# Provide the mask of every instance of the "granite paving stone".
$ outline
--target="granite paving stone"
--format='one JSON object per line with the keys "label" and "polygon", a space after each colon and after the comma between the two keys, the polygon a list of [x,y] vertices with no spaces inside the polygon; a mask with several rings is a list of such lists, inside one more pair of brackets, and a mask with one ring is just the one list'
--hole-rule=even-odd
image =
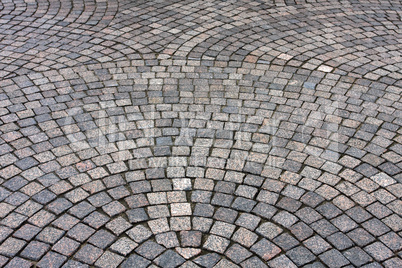
{"label": "granite paving stone", "polygon": [[37,263],[37,267],[53,267],[61,267],[66,260],[67,259],[66,257],[51,251],[50,251]]}
{"label": "granite paving stone", "polygon": [[47,244],[40,242],[36,241],[32,241],[27,245],[21,253],[21,256],[30,260],[37,261],[49,250],[50,246]]}
{"label": "granite paving stone", "polygon": [[338,250],[334,249],[332,249],[320,255],[319,258],[329,267],[340,267],[349,264],[349,262]]}
{"label": "granite paving stone", "polygon": [[80,248],[80,249],[74,256],[76,259],[84,263],[91,265],[102,255],[103,251],[100,249],[91,245],[87,244]]}
{"label": "granite paving stone", "polygon": [[357,247],[355,247],[343,252],[343,254],[353,265],[357,266],[361,266],[373,260],[370,256],[361,249]]}
{"label": "granite paving stone", "polygon": [[305,0],[229,1],[222,0],[144,1],[117,0],[101,1],[38,0],[34,1],[0,0],[0,267],[337,267],[399,267],[401,262],[402,199],[402,75],[400,1],[382,0],[309,1]]}
{"label": "granite paving stone", "polygon": [[70,256],[80,247],[80,243],[71,239],[67,238],[68,237],[64,237],[58,241],[51,249],[61,254],[66,256]]}
{"label": "granite paving stone", "polygon": [[380,242],[376,242],[372,244],[365,247],[364,250],[369,254],[376,260],[378,261],[382,261],[387,259],[391,257],[393,255],[391,250],[384,245],[384,244]]}

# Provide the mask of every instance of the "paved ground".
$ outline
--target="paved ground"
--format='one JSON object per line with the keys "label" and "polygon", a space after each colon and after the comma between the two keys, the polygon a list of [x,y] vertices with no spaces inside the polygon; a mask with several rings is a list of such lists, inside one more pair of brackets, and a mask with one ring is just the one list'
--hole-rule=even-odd
{"label": "paved ground", "polygon": [[158,1],[98,0],[94,1],[0,0],[0,267],[11,267],[204,267],[402,267],[402,128],[402,4],[399,0],[365,1],[284,0],[246,1]]}

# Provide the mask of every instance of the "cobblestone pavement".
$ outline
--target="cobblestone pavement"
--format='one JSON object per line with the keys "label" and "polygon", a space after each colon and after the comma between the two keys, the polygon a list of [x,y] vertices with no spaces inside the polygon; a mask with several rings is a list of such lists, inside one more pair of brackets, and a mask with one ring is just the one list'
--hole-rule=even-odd
{"label": "cobblestone pavement", "polygon": [[402,2],[397,0],[347,0],[339,1],[311,0],[148,1],[120,0],[0,0],[0,267],[224,267],[402,267],[402,99]]}

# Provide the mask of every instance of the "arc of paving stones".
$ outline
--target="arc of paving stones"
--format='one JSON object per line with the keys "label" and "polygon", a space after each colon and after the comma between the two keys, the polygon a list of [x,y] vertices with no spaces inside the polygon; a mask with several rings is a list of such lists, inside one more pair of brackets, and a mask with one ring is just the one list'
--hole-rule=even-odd
{"label": "arc of paving stones", "polygon": [[98,64],[28,75],[4,80],[1,108],[1,200],[1,262],[38,262],[39,267],[54,263],[81,263],[103,267],[145,267],[152,264],[162,267],[180,266],[200,267],[300,266],[317,262],[332,266],[352,264],[356,266],[372,263],[392,264],[399,253],[401,192],[398,159],[400,98],[396,87],[373,81],[275,65],[212,61],[138,60],[117,62],[114,66]]}
{"label": "arc of paving stones", "polygon": [[113,59],[134,59],[134,55],[128,58],[119,52],[120,50],[126,53],[139,54],[134,50],[115,41],[111,41],[113,37],[105,28],[115,16],[118,8],[117,2],[110,1],[80,2],[75,1],[74,4],[65,1],[61,2],[53,1],[34,1],[27,3],[22,1],[5,2],[4,7],[0,12],[2,19],[0,23],[3,34],[0,35],[3,52],[0,77],[9,77],[26,74],[34,71],[38,72],[98,62],[103,62]]}
{"label": "arc of paving stones", "polygon": [[[146,68],[141,61],[91,65],[84,67],[30,74],[5,81],[5,92],[2,96],[2,152],[12,153],[2,157],[2,206],[3,210],[2,228],[1,261],[13,263],[24,262],[21,258],[45,267],[50,263],[63,265],[68,259],[103,267],[121,264],[128,266],[145,266],[151,263],[164,267],[179,265],[188,259],[185,265],[218,266],[228,267],[234,263],[246,267],[251,265],[290,266],[292,261],[298,266],[319,261],[331,266],[352,264],[358,266],[374,261],[393,267],[400,250],[400,184],[399,151],[400,99],[397,68],[390,79],[383,79],[389,70],[358,80],[352,71],[351,77],[339,77],[352,69],[339,67],[330,75],[327,67],[311,66],[322,62],[309,62],[297,70],[289,55],[281,53],[274,65],[266,65],[271,59],[258,50],[253,55],[262,55],[258,65],[228,61],[227,55],[208,54],[212,61],[147,61]],[[152,51],[162,51],[181,32],[154,43],[135,44],[153,59]],[[127,28],[126,38],[143,37],[140,31]],[[123,15],[109,25],[115,30],[125,24]],[[134,10],[148,13],[134,3],[126,4]],[[366,60],[360,52],[352,63]],[[228,17],[215,20],[226,27]],[[141,19],[146,21],[159,18],[152,14]],[[233,2],[221,4],[230,12]],[[242,57],[254,49],[250,46],[243,51]],[[207,39],[193,39],[196,43],[205,44]],[[186,27],[185,32],[191,37],[191,29]],[[281,12],[288,12],[295,9],[285,8]],[[390,55],[398,55],[394,47]],[[252,56],[246,61],[257,61]]]}
{"label": "arc of paving stones", "polygon": [[[374,80],[378,79],[395,81],[401,78],[400,69],[390,63],[400,64],[400,45],[395,39],[400,33],[397,26],[400,20],[396,7],[390,2],[382,2],[381,11],[375,6],[363,3],[346,3],[323,2],[318,9],[315,4],[293,5],[276,7],[275,3],[259,2],[248,3],[242,2],[181,1],[175,4],[164,2],[157,3],[143,2],[127,4],[126,8],[133,12],[128,15],[119,16],[111,27],[118,29],[125,28],[128,36],[156,52],[163,52],[178,58],[208,59],[229,60],[267,63],[331,71],[335,66],[338,74]],[[205,15],[198,18],[201,24],[196,24],[189,20],[204,10]],[[175,22],[167,19],[165,13],[174,14],[179,20]],[[143,26],[141,30],[129,28],[136,23]],[[363,26],[359,28],[344,23],[348,21]],[[367,32],[367,27],[373,23],[377,26]],[[376,48],[382,44],[386,44],[380,52]],[[348,9],[348,17],[345,18],[344,8]],[[382,32],[378,35],[372,32],[376,29]],[[361,12],[368,9],[373,12]],[[132,14],[136,15],[133,19]]]}
{"label": "arc of paving stones", "polygon": [[[68,67],[79,66],[97,63],[99,64],[110,61],[113,59],[121,60],[140,59],[142,58],[140,53],[130,47],[120,43],[116,40],[113,40],[114,35],[105,33],[98,37],[85,36],[80,40],[75,39],[80,35],[74,35],[70,37],[55,38],[43,33],[39,39],[31,39],[34,37],[20,37],[21,44],[20,48],[24,50],[26,49],[24,58],[21,60],[21,53],[10,52],[10,56],[4,57],[3,71],[4,78],[9,78],[14,76],[28,74],[27,73],[48,71],[62,69]],[[37,46],[38,43],[44,43],[40,47]],[[13,44],[10,50],[14,50]],[[106,49],[105,46],[112,46]],[[50,43],[48,39],[53,39]],[[129,55],[125,53],[133,53]]]}
{"label": "arc of paving stones", "polygon": [[45,0],[25,1],[18,0],[16,1],[2,1],[0,4],[2,7],[0,11],[5,20],[9,19],[33,23],[33,27],[42,27],[46,29],[45,25],[52,26],[56,25],[65,27],[74,23],[79,24],[88,29],[88,26],[107,26],[111,19],[115,16],[118,9],[118,1],[75,1],[74,3],[65,1],[49,1]]}
{"label": "arc of paving stones", "polygon": [[[73,10],[69,14],[79,13],[81,17],[75,18],[55,16],[59,19],[64,19],[62,23],[73,22],[71,27],[56,25],[56,30],[73,31],[82,26],[89,31],[87,36],[101,30],[100,38],[106,37],[108,41],[101,42],[99,38],[78,44],[72,40],[61,39],[62,43],[66,42],[83,47],[73,54],[65,50],[59,51],[60,42],[52,42],[40,51],[41,60],[37,59],[33,62],[33,56],[24,60],[18,60],[22,53],[18,52],[5,59],[4,76],[11,75],[10,71],[18,70],[18,74],[27,74],[29,70],[42,71],[51,68],[61,68],[84,63],[88,64],[99,59],[102,63],[112,58],[119,60],[123,56],[128,59],[148,57],[161,52],[182,58],[230,60],[267,63],[330,71],[337,67],[336,72],[342,75],[367,78],[374,80],[379,79],[394,83],[400,79],[401,75],[397,66],[388,63],[400,64],[400,47],[396,40],[400,34],[397,30],[399,15],[391,3],[382,3],[381,10],[363,3],[342,4],[338,3],[321,3],[319,10],[312,4],[276,7],[274,2],[256,2],[252,4],[241,2],[212,2],[182,1],[175,4],[168,2],[157,3],[141,1],[119,3],[125,11],[115,16],[112,21],[98,19],[103,17],[89,11],[82,10],[85,5],[76,4],[62,10]],[[369,31],[364,34],[366,28],[353,28],[338,18],[344,18],[343,8],[350,8],[347,19],[361,25],[373,23],[382,34],[378,35]],[[198,19],[202,22],[202,27],[188,20],[204,9],[211,12]],[[59,5],[53,6],[46,2],[37,4],[47,8],[51,14],[58,14]],[[32,42],[15,48],[11,46],[11,50],[31,49]],[[109,3],[112,10],[105,13],[113,15],[116,11],[117,3]],[[166,13],[174,15],[180,19],[174,22],[172,18],[167,17]],[[389,44],[377,52],[376,47],[384,43]],[[371,9],[373,14],[368,13],[362,14],[362,10]],[[81,23],[94,24],[107,21],[93,27]],[[99,5],[88,4],[90,10]],[[110,39],[118,43],[112,47]],[[115,47],[119,51],[109,51]],[[44,23],[40,21],[39,24],[42,28]],[[99,55],[103,50],[107,54]],[[23,43],[28,38],[21,38]],[[387,20],[380,19],[379,14]],[[33,49],[31,53],[38,56]],[[104,45],[110,48],[103,49]],[[279,15],[282,19],[277,21]]]}

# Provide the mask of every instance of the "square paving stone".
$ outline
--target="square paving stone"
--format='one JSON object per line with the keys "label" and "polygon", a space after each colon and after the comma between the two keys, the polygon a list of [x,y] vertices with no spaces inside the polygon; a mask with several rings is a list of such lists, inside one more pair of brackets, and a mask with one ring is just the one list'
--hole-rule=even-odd
{"label": "square paving stone", "polygon": [[379,236],[390,231],[390,228],[380,221],[381,220],[375,219],[371,219],[371,220],[364,222],[362,225],[366,231],[367,230],[370,233],[375,236]]}
{"label": "square paving stone", "polygon": [[322,218],[322,216],[314,210],[310,208],[303,208],[296,212],[296,216],[300,218],[301,220],[307,224],[310,224]]}
{"label": "square paving stone", "polygon": [[252,211],[254,213],[261,217],[267,219],[271,219],[273,215],[274,216],[277,211],[277,210],[275,207],[265,203],[261,202],[259,203],[258,203]]}
{"label": "square paving stone", "polygon": [[258,238],[258,236],[254,233],[244,228],[239,228],[235,233],[232,238],[232,240],[237,242],[244,246],[249,247],[250,247],[255,243]]}
{"label": "square paving stone", "polygon": [[211,202],[212,205],[217,205],[223,207],[228,207],[232,204],[234,197],[231,195],[219,193],[216,193],[213,198]]}
{"label": "square paving stone", "polygon": [[47,208],[52,212],[58,215],[65,211],[71,207],[72,207],[72,203],[66,199],[62,198],[58,198],[48,205]]}
{"label": "square paving stone", "polygon": [[126,198],[125,199],[125,200],[127,204],[130,208],[136,208],[143,207],[149,205],[147,198],[142,194],[138,194],[140,195],[132,195]]}
{"label": "square paving stone", "polygon": [[314,223],[310,225],[313,229],[315,231],[321,236],[325,238],[326,237],[338,231],[338,229],[329,222],[324,219],[321,220]]}
{"label": "square paving stone", "polygon": [[358,267],[359,267],[373,260],[369,255],[360,248],[359,247],[355,247],[353,248],[352,248],[343,252],[343,255],[354,265]]}
{"label": "square paving stone", "polygon": [[111,202],[112,200],[110,196],[106,193],[105,192],[101,192],[91,196],[87,199],[92,205],[96,207],[100,207],[105,205]]}
{"label": "square paving stone", "polygon": [[70,256],[79,248],[80,244],[79,242],[73,240],[66,237],[64,237],[56,243],[51,249],[61,254],[66,256]]}
{"label": "square paving stone", "polygon": [[338,267],[347,265],[349,262],[338,250],[334,249],[331,250],[326,252],[320,255],[319,258],[329,267]]}
{"label": "square paving stone", "polygon": [[245,261],[241,263],[241,266],[245,268],[267,268],[268,266],[261,261],[258,257],[254,256],[255,257],[250,258]]}
{"label": "square paving stone", "polygon": [[178,216],[191,215],[191,207],[190,203],[174,203],[170,205],[171,209],[171,215],[174,216]]}
{"label": "square paving stone", "polygon": [[388,268],[397,267],[401,267],[402,265],[402,259],[397,257],[395,258],[390,259],[385,262],[384,261],[384,266]]}
{"label": "square paving stone", "polygon": [[380,237],[381,242],[382,242],[389,248],[394,251],[398,251],[398,250],[402,249],[402,237],[393,232],[390,232]]}
{"label": "square paving stone", "polygon": [[172,250],[167,250],[160,256],[156,259],[155,258],[155,263],[160,266],[164,268],[171,267],[177,267],[186,261],[185,260],[185,259],[178,254]]}
{"label": "square paving stone", "polygon": [[273,239],[281,233],[282,233],[283,229],[276,225],[270,222],[265,222],[258,227],[256,231],[259,234],[271,240]]}
{"label": "square paving stone", "polygon": [[26,195],[22,193],[18,192],[12,194],[5,199],[5,202],[11,205],[16,206],[17,206],[23,203],[30,198]]}
{"label": "square paving stone", "polygon": [[323,198],[319,195],[313,192],[308,192],[302,196],[300,200],[300,201],[309,206],[313,208],[314,208],[324,201],[325,199]]}
{"label": "square paving stone", "polygon": [[99,248],[104,249],[113,243],[116,238],[116,236],[107,231],[103,230],[99,230],[91,236],[88,240],[88,242],[95,246]]}
{"label": "square paving stone", "polygon": [[102,255],[103,251],[102,249],[95,247],[89,244],[85,244],[74,256],[75,258],[80,261],[90,265],[94,264],[97,259]]}
{"label": "square paving stone", "polygon": [[205,191],[201,191],[197,190],[192,192],[191,200],[192,202],[201,203],[209,203],[211,199],[212,195],[212,192]]}
{"label": "square paving stone", "polygon": [[156,206],[149,206],[147,209],[147,210],[149,217],[154,218],[154,219],[157,218],[169,217],[170,216],[170,212],[168,206],[166,205],[158,205]]}
{"label": "square paving stone", "polygon": [[109,221],[109,218],[106,216],[96,211],[93,212],[83,220],[83,222],[96,229],[100,228],[102,226]]}
{"label": "square paving stone", "polygon": [[304,241],[303,244],[316,255],[321,253],[331,248],[330,244],[328,244],[325,240],[318,236],[314,236]]}
{"label": "square paving stone", "polygon": [[149,219],[149,218],[144,209],[143,208],[140,208],[136,209],[128,210],[126,213],[128,217],[130,223],[135,223],[145,221]]}
{"label": "square paving stone", "polygon": [[292,226],[292,225],[298,221],[297,217],[285,211],[281,211],[273,217],[273,220],[278,223],[288,228]]}
{"label": "square paving stone", "polygon": [[376,242],[372,244],[365,247],[364,250],[369,254],[376,260],[379,261],[383,261],[393,256],[393,255],[392,251],[383,244],[380,242]]}
{"label": "square paving stone", "polygon": [[237,212],[231,209],[225,208],[220,207],[215,213],[214,215],[214,219],[227,222],[229,223],[233,223],[235,220],[238,214]]}
{"label": "square paving stone", "polygon": [[286,251],[299,245],[300,244],[298,240],[297,240],[289,234],[287,233],[283,233],[274,239],[273,242],[280,247],[285,251]]}
{"label": "square paving stone", "polygon": [[21,253],[20,256],[26,258],[30,260],[37,261],[47,252],[50,247],[48,244],[42,243],[37,241],[33,241],[29,243]]}
{"label": "square paving stone", "polygon": [[251,214],[246,213],[242,213],[238,218],[235,223],[236,225],[241,226],[250,230],[255,230],[261,220],[260,218]]}
{"label": "square paving stone", "polygon": [[121,262],[123,262],[124,258],[124,257],[114,253],[107,251],[96,261],[95,265],[98,267],[105,268],[113,267],[118,267]]}
{"label": "square paving stone", "polygon": [[147,228],[141,225],[138,225],[126,232],[129,237],[135,241],[135,242],[140,243],[146,240],[151,236],[152,236],[152,232]]}
{"label": "square paving stone", "polygon": [[32,197],[33,199],[34,200],[44,205],[47,204],[56,198],[57,196],[53,193],[45,189],[45,190],[42,191],[36,194]]}
{"label": "square paving stone", "polygon": [[109,203],[101,208],[104,210],[110,217],[112,217],[121,213],[127,209],[118,201],[114,201],[110,203]]}
{"label": "square paving stone", "polygon": [[84,201],[80,203],[69,209],[69,213],[81,219],[82,219],[89,214],[95,210],[96,208],[89,204],[88,202]]}
{"label": "square paving stone", "polygon": [[286,254],[296,265],[300,266],[315,260],[316,257],[307,249],[305,247],[299,246],[299,247],[289,250]]}
{"label": "square paving stone", "polygon": [[10,262],[5,266],[3,267],[10,268],[29,268],[33,266],[34,265],[30,262],[24,259],[17,257],[13,257]]}
{"label": "square paving stone", "polygon": [[241,267],[237,265],[226,259],[223,259],[217,263],[214,267],[219,268],[237,268]]}
{"label": "square paving stone", "polygon": [[136,254],[131,254],[129,258],[124,262],[122,263],[121,267],[124,268],[130,268],[134,267],[143,268],[150,267],[148,266],[152,263],[150,261]]}
{"label": "square paving stone", "polygon": [[239,263],[250,257],[252,254],[250,251],[243,247],[238,244],[234,244],[226,251],[225,255],[229,258],[236,263]]}
{"label": "square paving stone", "polygon": [[[160,218],[160,219],[149,221],[148,220],[148,225],[154,234],[162,233],[165,232],[170,231],[169,223],[168,222],[166,218]],[[172,217],[171,219],[173,219]]]}
{"label": "square paving stone", "polygon": [[212,268],[217,262],[221,259],[219,255],[215,253],[209,253],[196,258],[194,261],[194,262],[202,267]]}
{"label": "square paving stone", "polygon": [[[29,241],[41,231],[41,228],[34,226],[30,224],[25,224],[14,233],[14,237],[23,239]],[[11,234],[11,233],[12,232],[8,233]]]}
{"label": "square paving stone", "polygon": [[157,234],[156,237],[155,237],[158,244],[162,245],[167,248],[171,248],[180,246],[180,245],[179,241],[175,232],[165,232],[167,233]]}
{"label": "square paving stone", "polygon": [[150,260],[153,260],[159,255],[166,250],[165,249],[165,248],[158,244],[154,242],[150,241],[146,241],[146,242],[139,246],[135,251],[138,254]]}
{"label": "square paving stone", "polygon": [[353,244],[352,240],[350,240],[350,238],[344,234],[340,232],[336,232],[338,233],[333,234],[328,237],[327,238],[330,243],[339,250],[343,250],[352,246]]}
{"label": "square paving stone", "polygon": [[251,250],[259,256],[266,261],[267,261],[273,258],[281,252],[281,249],[274,244],[265,239],[263,239],[261,240],[251,247]]}
{"label": "square paving stone", "polygon": [[28,222],[39,227],[43,227],[47,225],[55,219],[55,215],[52,214],[44,210],[40,210],[40,211],[30,218],[29,218]]}
{"label": "square paving stone", "polygon": [[331,219],[341,214],[343,212],[331,203],[326,203],[324,204],[323,204],[318,207],[317,206],[317,211],[326,218],[329,219]]}
{"label": "square paving stone", "polygon": [[80,223],[79,223],[70,230],[67,233],[68,236],[80,242],[82,242],[89,238],[95,231],[94,229],[84,224]]}
{"label": "square paving stone", "polygon": [[206,204],[196,203],[195,208],[193,214],[193,215],[198,216],[208,217],[212,217],[212,216],[214,212],[214,208],[212,205],[208,204]]}
{"label": "square paving stone", "polygon": [[198,217],[194,217],[192,221],[192,225],[194,230],[197,230],[203,232],[208,232],[213,222],[213,220],[209,218]]}
{"label": "square paving stone", "polygon": [[1,244],[0,249],[0,254],[1,254],[8,257],[12,257],[14,256],[25,246],[26,242],[22,240],[10,237]]}
{"label": "square paving stone", "polygon": [[183,247],[199,247],[201,244],[202,233],[198,231],[183,231],[181,232],[180,233],[181,246]]}
{"label": "square paving stone", "polygon": [[234,231],[236,226],[234,225],[219,221],[216,221],[212,227],[210,231],[210,233],[218,235],[223,237],[230,238],[232,235]]}
{"label": "square paving stone", "polygon": [[65,231],[56,228],[50,227],[46,227],[43,231],[38,234],[36,238],[37,239],[41,241],[49,244],[53,244],[61,238],[65,233]]}
{"label": "square paving stone", "polygon": [[249,212],[253,209],[256,203],[255,201],[245,198],[241,197],[237,197],[239,198],[236,198],[231,207],[235,209],[236,210],[242,211]]}
{"label": "square paving stone", "polygon": [[358,223],[359,223],[363,222],[372,217],[366,210],[359,206],[356,206],[350,209],[346,212],[349,217],[350,217]]}
{"label": "square paving stone", "polygon": [[206,241],[203,246],[205,249],[223,254],[230,242],[226,239],[225,238],[214,235],[210,235]]}
{"label": "square paving stone", "polygon": [[362,228],[358,228],[348,233],[347,234],[348,237],[355,242],[358,246],[362,247],[367,245],[375,240],[375,238]]}
{"label": "square paving stone", "polygon": [[106,228],[113,232],[115,235],[119,235],[129,229],[129,228],[133,226],[122,217],[121,216],[117,218],[116,218],[108,223],[106,224]]}
{"label": "square paving stone", "polygon": [[351,219],[347,216],[346,215],[342,215],[330,221],[335,226],[342,232],[347,232],[359,226]]}
{"label": "square paving stone", "polygon": [[84,264],[80,262],[72,260],[70,260],[66,262],[62,267],[63,268],[88,268],[90,267],[86,264]]}
{"label": "square paving stone", "polygon": [[300,222],[296,224],[289,229],[294,236],[300,240],[303,240],[313,235],[314,232],[309,226],[302,222]]}
{"label": "square paving stone", "polygon": [[288,258],[284,255],[282,255],[272,260],[268,263],[270,267],[275,268],[285,267],[292,268],[296,268],[297,266]]}
{"label": "square paving stone", "polygon": [[0,204],[0,217],[3,218],[7,216],[15,207],[15,206],[8,204],[3,202],[3,203]]}
{"label": "square paving stone", "polygon": [[111,250],[116,252],[120,254],[125,256],[127,255],[135,249],[138,245],[137,243],[126,237],[122,237],[124,238],[121,238],[113,244],[110,248]]}
{"label": "square paving stone", "polygon": [[51,251],[50,251],[38,262],[37,267],[43,268],[52,267],[61,267],[66,260],[67,259],[66,257]]}

